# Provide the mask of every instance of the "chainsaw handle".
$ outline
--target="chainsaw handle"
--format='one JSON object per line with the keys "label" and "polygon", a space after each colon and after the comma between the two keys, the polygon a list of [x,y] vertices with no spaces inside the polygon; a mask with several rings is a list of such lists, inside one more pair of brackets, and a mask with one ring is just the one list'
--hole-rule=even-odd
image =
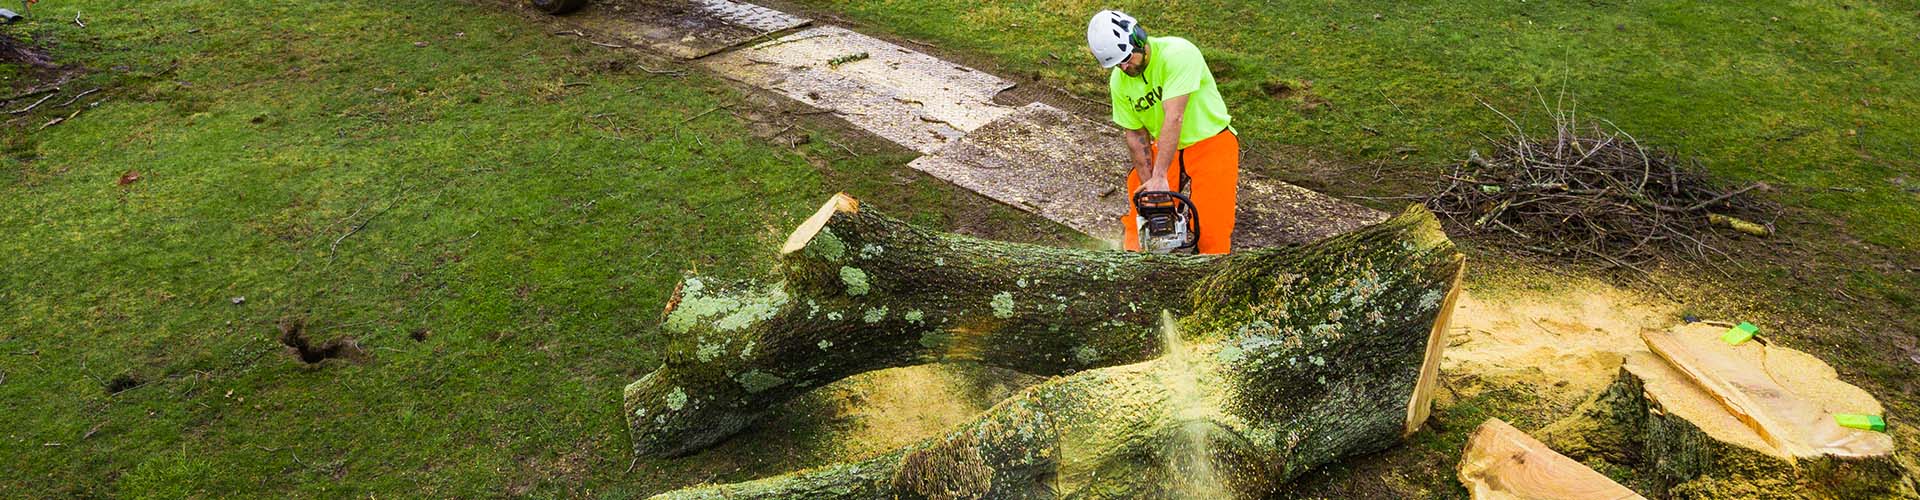
{"label": "chainsaw handle", "polygon": [[1163,205],[1176,202],[1175,200],[1189,207],[1196,207],[1188,196],[1182,193],[1170,191],[1141,191],[1133,194],[1133,203],[1137,206],[1145,204],[1148,205]]}

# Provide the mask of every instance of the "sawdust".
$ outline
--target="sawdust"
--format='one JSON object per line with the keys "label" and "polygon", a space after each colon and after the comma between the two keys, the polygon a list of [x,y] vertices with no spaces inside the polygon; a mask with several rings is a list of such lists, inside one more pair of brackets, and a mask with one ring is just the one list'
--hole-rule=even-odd
{"label": "sawdust", "polygon": [[1487,291],[1469,285],[1454,316],[1441,371],[1449,376],[1471,374],[1496,385],[1527,384],[1547,395],[1582,398],[1611,382],[1627,353],[1646,350],[1638,335],[1643,329],[1664,329],[1680,321],[1678,304],[1597,282],[1570,282],[1542,289]]}
{"label": "sawdust", "polygon": [[948,363],[889,369],[861,374],[822,388],[837,404],[832,417],[836,425],[825,437],[839,455],[850,458],[868,456],[902,447],[939,435],[959,424],[969,421],[1017,391],[1038,382],[1043,378],[969,363]]}

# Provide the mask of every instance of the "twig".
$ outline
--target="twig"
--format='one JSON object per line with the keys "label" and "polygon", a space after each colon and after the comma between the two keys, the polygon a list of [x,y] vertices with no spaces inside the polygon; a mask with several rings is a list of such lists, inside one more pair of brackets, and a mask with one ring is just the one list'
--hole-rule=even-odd
{"label": "twig", "polygon": [[590,85],[590,82],[568,82],[561,85],[562,88],[568,88],[573,87],[586,86]]}
{"label": "twig", "polygon": [[53,107],[60,108],[64,108],[74,103],[88,95],[95,93],[101,90],[101,88],[95,88],[83,92],[73,97],[74,98]]}
{"label": "twig", "polygon": [[656,70],[640,64],[635,63],[634,66],[649,74],[674,76],[676,77],[684,74],[686,72],[679,70]]}
{"label": "twig", "polygon": [[618,49],[623,49],[628,47],[616,44],[605,43],[591,40],[586,40],[591,44],[604,47]]}
{"label": "twig", "polygon": [[856,157],[860,157],[861,155],[850,148],[830,138],[823,135],[822,138],[828,143],[844,150]]}
{"label": "twig", "polygon": [[9,112],[10,114],[17,115],[23,114],[31,111],[43,103],[52,98],[55,94],[50,93],[27,107]]}
{"label": "twig", "polygon": [[730,108],[730,106],[726,106],[722,106],[714,107],[697,114],[682,121],[681,124],[686,124],[716,111]]}
{"label": "twig", "polygon": [[1682,209],[1681,211],[1690,212],[1699,210],[1753,190],[1768,185],[1764,182],[1760,182],[1745,187],[1713,198]]}
{"label": "twig", "polygon": [[81,28],[86,28],[87,26],[82,20],[80,11],[76,10],[76,13],[72,21]]}
{"label": "twig", "polygon": [[585,33],[577,29],[573,30],[566,30],[554,32],[551,34],[557,36],[566,35],[570,35],[583,38],[588,37]]}
{"label": "twig", "polygon": [[336,258],[337,246],[344,240],[357,233],[373,221],[394,207],[398,203],[390,203],[388,207],[372,215],[353,227],[346,233],[335,239],[329,247],[329,264]]}

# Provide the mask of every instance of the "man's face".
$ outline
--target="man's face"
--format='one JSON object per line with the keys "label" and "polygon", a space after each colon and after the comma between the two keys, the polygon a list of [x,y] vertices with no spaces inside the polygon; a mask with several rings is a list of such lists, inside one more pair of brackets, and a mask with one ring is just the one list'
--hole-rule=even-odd
{"label": "man's face", "polygon": [[1127,75],[1136,77],[1141,75],[1146,65],[1146,57],[1144,53],[1136,52],[1129,55],[1119,66],[1122,71]]}

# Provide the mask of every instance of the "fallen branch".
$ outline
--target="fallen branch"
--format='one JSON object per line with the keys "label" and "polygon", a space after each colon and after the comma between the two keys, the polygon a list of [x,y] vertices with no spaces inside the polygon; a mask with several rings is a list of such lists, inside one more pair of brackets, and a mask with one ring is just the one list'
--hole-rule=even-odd
{"label": "fallen branch", "polygon": [[8,112],[14,115],[20,115],[31,111],[56,95],[51,93],[38,100],[33,104],[21,109]]}
{"label": "fallen branch", "polygon": [[53,107],[60,108],[64,108],[91,94],[98,92],[103,89],[99,88],[95,88],[83,92],[73,97],[74,98]]}
{"label": "fallen branch", "polygon": [[729,109],[731,106],[720,106],[711,108],[686,119],[681,122],[681,124],[686,124],[719,110],[724,109]]}

